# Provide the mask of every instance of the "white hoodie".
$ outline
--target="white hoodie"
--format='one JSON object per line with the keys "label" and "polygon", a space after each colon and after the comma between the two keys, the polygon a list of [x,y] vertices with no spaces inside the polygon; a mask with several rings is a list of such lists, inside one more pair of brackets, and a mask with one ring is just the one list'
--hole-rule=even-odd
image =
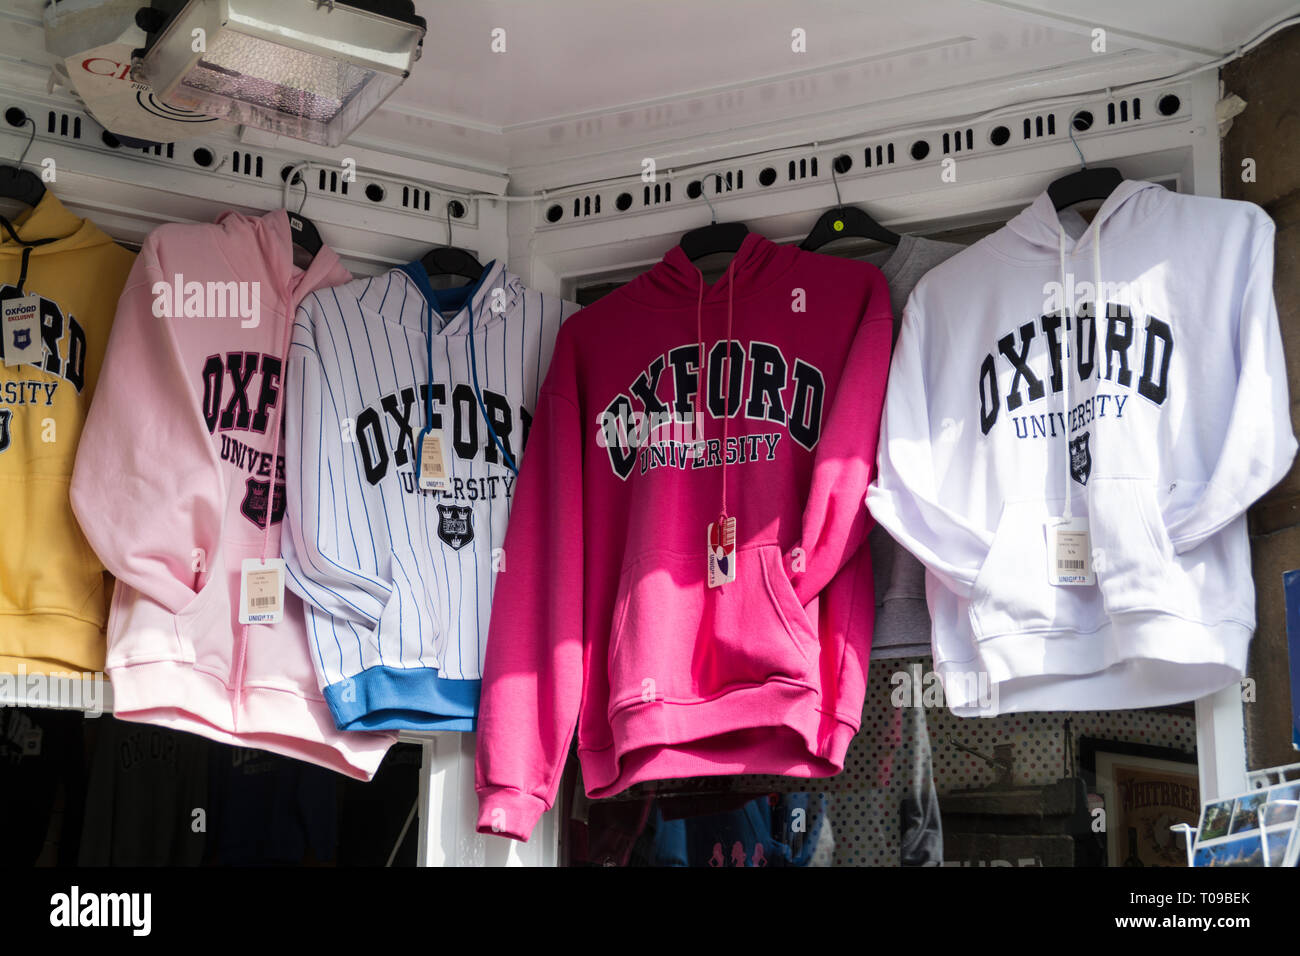
{"label": "white hoodie", "polygon": [[[1244,511],[1286,474],[1297,448],[1290,421],[1286,371],[1272,290],[1274,226],[1254,204],[1175,194],[1151,183],[1126,181],[1106,200],[1090,225],[1071,210],[1058,217],[1045,193],[1003,228],[929,272],[908,301],[891,369],[881,434],[878,478],[866,497],[871,514],[926,565],[935,662],[950,708],[962,717],[1037,710],[1114,709],[1167,705],[1212,693],[1241,679],[1255,622],[1253,585]],[[1069,517],[1085,519],[1094,583],[1063,585],[1049,582],[1048,525]],[[1068,303],[1069,362],[1062,364],[1061,301]],[[1107,319],[1095,322],[1098,285]]]}

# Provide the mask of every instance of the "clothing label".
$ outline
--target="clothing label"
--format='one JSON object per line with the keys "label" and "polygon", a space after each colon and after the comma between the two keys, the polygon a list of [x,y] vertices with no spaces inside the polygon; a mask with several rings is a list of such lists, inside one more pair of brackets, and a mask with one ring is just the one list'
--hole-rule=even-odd
{"label": "clothing label", "polygon": [[449,490],[448,468],[441,434],[426,432],[422,437],[418,485],[421,490]]}
{"label": "clothing label", "polygon": [[26,732],[22,744],[22,750],[23,756],[39,756],[42,748],[43,729],[39,727],[33,727]]}
{"label": "clothing label", "polygon": [[1055,586],[1089,586],[1097,583],[1091,560],[1089,525],[1086,516],[1068,519],[1051,519],[1046,526],[1049,583]]}
{"label": "clothing label", "polygon": [[243,624],[277,624],[283,619],[285,582],[285,561],[279,558],[270,559],[264,562],[257,558],[243,559],[241,567],[241,576],[239,609],[239,622]]}
{"label": "clothing label", "polygon": [[715,588],[734,581],[736,576],[735,517],[725,517],[709,524],[707,532],[708,567],[708,587]]}
{"label": "clothing label", "polygon": [[35,363],[41,359],[43,350],[40,334],[40,296],[33,294],[22,297],[4,300],[2,310],[3,338],[6,366]]}

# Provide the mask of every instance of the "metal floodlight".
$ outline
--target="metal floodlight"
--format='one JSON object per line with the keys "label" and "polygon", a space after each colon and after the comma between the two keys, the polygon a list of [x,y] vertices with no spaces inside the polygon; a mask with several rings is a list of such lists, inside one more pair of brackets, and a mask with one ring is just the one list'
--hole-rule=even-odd
{"label": "metal floodlight", "polygon": [[168,106],[202,112],[268,131],[328,146],[338,145],[403,82],[420,53],[427,22],[415,14],[411,0],[153,0],[150,9],[141,10],[137,18],[149,41],[134,64],[139,75]]}

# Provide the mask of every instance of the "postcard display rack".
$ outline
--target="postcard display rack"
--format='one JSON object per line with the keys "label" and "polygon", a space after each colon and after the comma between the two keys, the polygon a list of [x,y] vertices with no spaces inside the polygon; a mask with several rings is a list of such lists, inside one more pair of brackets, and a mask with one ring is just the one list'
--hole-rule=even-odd
{"label": "postcard display rack", "polygon": [[1198,827],[1180,823],[1171,828],[1185,837],[1188,867],[1251,866],[1272,867],[1276,866],[1293,867],[1300,864],[1300,762],[1248,773],[1248,790],[1242,794],[1204,801]]}

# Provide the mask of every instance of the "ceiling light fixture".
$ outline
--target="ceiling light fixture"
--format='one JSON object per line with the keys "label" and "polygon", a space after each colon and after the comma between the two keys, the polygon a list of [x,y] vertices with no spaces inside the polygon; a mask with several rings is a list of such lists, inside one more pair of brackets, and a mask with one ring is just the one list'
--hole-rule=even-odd
{"label": "ceiling light fixture", "polygon": [[415,14],[411,0],[154,0],[137,18],[149,40],[134,64],[137,78],[151,85],[166,105],[205,113],[253,127],[327,146],[337,146],[401,84],[420,55],[427,22]]}

